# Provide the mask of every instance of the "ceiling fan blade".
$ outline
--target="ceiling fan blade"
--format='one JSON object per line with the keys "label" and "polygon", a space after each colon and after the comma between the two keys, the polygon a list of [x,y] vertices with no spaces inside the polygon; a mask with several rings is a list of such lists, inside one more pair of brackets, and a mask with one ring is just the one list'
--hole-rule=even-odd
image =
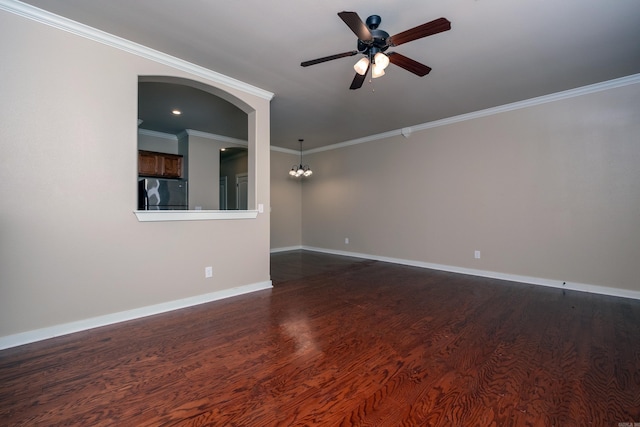
{"label": "ceiling fan blade", "polygon": [[390,37],[389,46],[396,46],[418,39],[442,32],[447,31],[451,29],[451,23],[445,18],[440,18],[397,34]]}
{"label": "ceiling fan blade", "polygon": [[370,64],[367,68],[366,72],[362,75],[358,74],[357,72],[351,84],[350,89],[353,90],[361,88],[368,74],[370,68]]}
{"label": "ceiling fan blade", "polygon": [[358,39],[366,42],[373,41],[373,36],[370,31],[366,24],[364,23],[356,12],[343,11],[338,13],[338,15],[353,32],[358,38]]}
{"label": "ceiling fan blade", "polygon": [[312,60],[302,62],[300,66],[305,67],[325,62],[345,57],[353,56],[359,53],[357,52],[359,51],[352,51],[344,52],[342,53],[333,55]]}
{"label": "ceiling fan blade", "polygon": [[427,74],[431,71],[431,68],[427,66],[396,52],[387,53],[390,62],[400,67],[421,77]]}

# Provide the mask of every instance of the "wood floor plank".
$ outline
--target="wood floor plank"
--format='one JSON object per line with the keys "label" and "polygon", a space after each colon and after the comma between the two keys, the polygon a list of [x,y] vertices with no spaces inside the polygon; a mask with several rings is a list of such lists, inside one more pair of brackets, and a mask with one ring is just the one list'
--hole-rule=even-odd
{"label": "wood floor plank", "polygon": [[302,251],[272,254],[272,289],[0,351],[0,425],[17,426],[47,425],[146,426],[506,426],[615,426],[623,422],[640,422],[640,301],[553,289],[360,259]]}

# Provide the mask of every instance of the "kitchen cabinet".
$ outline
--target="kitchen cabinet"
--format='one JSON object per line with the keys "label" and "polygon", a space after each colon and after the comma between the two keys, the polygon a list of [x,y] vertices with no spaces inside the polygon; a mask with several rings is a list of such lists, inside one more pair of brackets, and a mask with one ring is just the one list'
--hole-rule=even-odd
{"label": "kitchen cabinet", "polygon": [[172,178],[182,178],[182,170],[183,156],[179,155],[155,152],[139,150],[138,159],[138,172],[140,176]]}

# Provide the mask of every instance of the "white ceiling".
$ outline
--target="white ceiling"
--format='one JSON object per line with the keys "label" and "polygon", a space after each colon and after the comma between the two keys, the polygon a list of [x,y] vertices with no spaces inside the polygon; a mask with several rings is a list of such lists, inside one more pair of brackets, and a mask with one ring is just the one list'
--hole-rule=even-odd
{"label": "white ceiling", "polygon": [[[196,64],[274,93],[272,104],[272,145],[298,149],[298,138],[305,138],[305,149],[337,143],[630,75],[640,73],[640,0],[353,0],[349,1],[251,0],[219,1],[195,0],[26,0],[30,4]],[[383,76],[355,91],[348,89],[354,75],[353,66],[359,56],[344,58],[306,68],[299,65],[303,61],[356,49],[356,37],[336,14],[344,10],[357,12],[364,21],[371,13],[382,16],[381,28],[391,35],[440,17],[450,19],[452,30],[402,45],[392,49],[432,67],[431,73],[420,78],[392,64]]]}

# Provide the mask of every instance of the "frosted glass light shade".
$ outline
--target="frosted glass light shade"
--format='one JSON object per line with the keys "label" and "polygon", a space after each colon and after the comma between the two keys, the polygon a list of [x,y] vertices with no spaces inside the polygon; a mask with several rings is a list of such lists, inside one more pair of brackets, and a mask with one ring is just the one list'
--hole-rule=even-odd
{"label": "frosted glass light shade", "polygon": [[388,56],[381,52],[379,52],[375,54],[374,59],[375,66],[379,67],[382,71],[383,70],[388,66],[390,61],[389,60]]}
{"label": "frosted glass light shade", "polygon": [[367,57],[362,57],[354,66],[354,70],[360,75],[364,75],[367,71],[369,65],[369,61]]}
{"label": "frosted glass light shade", "polygon": [[384,69],[376,64],[374,64],[372,71],[372,78],[377,78],[383,76],[385,73]]}

